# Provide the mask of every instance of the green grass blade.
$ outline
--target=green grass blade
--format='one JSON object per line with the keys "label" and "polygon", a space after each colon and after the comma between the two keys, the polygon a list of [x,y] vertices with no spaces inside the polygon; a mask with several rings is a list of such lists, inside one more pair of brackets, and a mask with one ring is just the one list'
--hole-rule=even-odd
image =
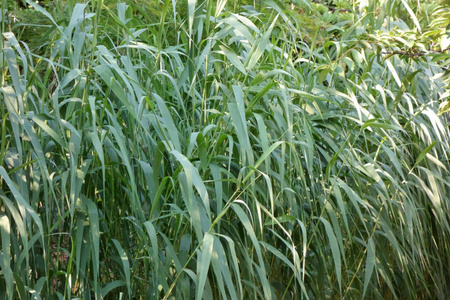
{"label": "green grass blade", "polygon": [[269,43],[272,32],[275,26],[276,22],[278,18],[278,14],[274,19],[269,27],[264,33],[260,40],[255,42],[252,47],[249,54],[248,55],[245,64],[245,66],[248,70],[252,70],[266,49],[271,44]]}
{"label": "green grass blade", "polygon": [[337,239],[333,229],[328,221],[322,217],[320,217],[320,221],[324,224],[326,232],[327,235],[329,240],[331,251],[333,257],[333,261],[338,282],[340,292],[342,289],[342,282],[341,259],[341,255]]}
{"label": "green grass blade", "polygon": [[0,230],[1,234],[2,248],[0,254],[1,267],[3,275],[4,282],[6,290],[7,299],[12,300],[14,295],[14,282],[13,273],[11,267],[11,261],[10,242],[11,228],[10,224],[9,219],[5,214],[0,217]]}
{"label": "green grass blade", "polygon": [[197,272],[198,280],[196,292],[196,299],[201,300],[203,296],[206,280],[210,264],[211,258],[214,242],[214,236],[206,232],[204,236],[200,253],[197,266]]}
{"label": "green grass blade", "polygon": [[120,244],[118,240],[114,239],[112,239],[112,241],[118,252],[120,261],[121,261],[122,267],[123,272],[125,277],[125,281],[127,288],[128,294],[128,298],[131,299],[133,294],[132,295],[131,286],[131,276],[130,263],[127,255]]}
{"label": "green grass blade", "polygon": [[364,285],[363,290],[362,297],[363,299],[365,295],[369,284],[372,277],[372,274],[375,266],[376,260],[375,245],[372,238],[369,238],[367,245],[367,249],[366,266],[364,278]]}

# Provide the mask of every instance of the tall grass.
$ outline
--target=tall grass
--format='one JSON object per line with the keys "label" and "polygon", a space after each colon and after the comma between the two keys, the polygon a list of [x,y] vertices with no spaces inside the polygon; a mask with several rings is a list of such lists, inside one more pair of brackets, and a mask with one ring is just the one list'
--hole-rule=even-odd
{"label": "tall grass", "polygon": [[[445,17],[449,8],[426,2],[408,1],[354,1],[351,13],[313,11],[311,22],[323,22],[327,28],[312,26],[305,29],[305,18],[276,1],[260,1],[244,7],[228,1],[164,1],[142,5],[133,1],[113,5],[100,0],[83,3],[56,1],[51,12],[30,1],[26,2],[53,24],[46,36],[49,41],[42,56],[21,41],[16,27],[7,28],[8,12],[2,11],[2,55],[0,184],[1,216],[0,298],[11,299],[264,299],[364,299],[445,299],[449,297],[450,233],[449,118],[442,105],[449,98],[448,45],[449,33]],[[440,48],[430,48],[425,42],[430,36]],[[321,5],[304,0],[302,9]],[[428,26],[430,20],[442,20]]]}

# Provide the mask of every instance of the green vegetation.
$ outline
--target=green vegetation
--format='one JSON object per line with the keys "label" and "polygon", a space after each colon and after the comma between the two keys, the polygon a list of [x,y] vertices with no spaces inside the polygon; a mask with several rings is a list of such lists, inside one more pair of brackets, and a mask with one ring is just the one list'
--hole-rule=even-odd
{"label": "green vegetation", "polygon": [[0,173],[0,299],[446,299],[450,298],[450,115],[450,7],[448,1],[387,0],[318,2],[295,0],[293,9],[288,1],[174,1],[46,1],[44,7],[28,0],[29,8],[21,10],[8,0],[2,0]]}

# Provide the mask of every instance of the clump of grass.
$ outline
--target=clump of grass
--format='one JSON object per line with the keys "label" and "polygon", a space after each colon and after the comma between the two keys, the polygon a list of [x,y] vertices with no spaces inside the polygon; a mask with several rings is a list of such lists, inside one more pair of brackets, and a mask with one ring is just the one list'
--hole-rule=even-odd
{"label": "clump of grass", "polygon": [[[67,10],[50,12],[31,2],[35,14],[44,15],[55,30],[42,54],[32,50],[3,26],[2,57],[0,180],[0,212],[2,285],[0,291],[5,299],[54,298],[239,299],[245,298],[290,299],[357,298],[446,298],[449,293],[449,161],[449,139],[448,116],[439,112],[440,103],[448,88],[448,75],[442,67],[448,52],[409,55],[407,39],[394,39],[398,31],[411,39],[419,39],[398,19],[391,28],[394,11],[384,16],[388,2],[376,1],[355,13],[355,22],[321,43],[297,39],[303,26],[286,7],[271,1],[244,7],[225,1],[189,1],[180,10],[178,1],[163,1],[157,13],[132,2],[108,6],[100,0],[87,3],[68,3]],[[409,15],[419,15],[420,8],[407,1]],[[419,19],[408,25],[421,27]]]}

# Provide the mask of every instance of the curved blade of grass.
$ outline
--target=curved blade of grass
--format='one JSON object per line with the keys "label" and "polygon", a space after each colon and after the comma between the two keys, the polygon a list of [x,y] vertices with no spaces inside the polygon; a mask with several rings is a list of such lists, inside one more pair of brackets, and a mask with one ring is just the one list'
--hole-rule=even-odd
{"label": "curved blade of grass", "polygon": [[165,101],[158,95],[154,93],[153,92],[153,96],[156,101],[164,121],[164,124],[168,132],[170,139],[171,140],[167,140],[168,145],[172,145],[171,149],[169,150],[177,150],[178,152],[182,152],[181,147],[178,134],[180,134],[179,133],[171,115],[168,109]]}
{"label": "curved blade of grass", "polygon": [[278,18],[278,14],[274,19],[269,27],[264,33],[260,40],[261,41],[256,41],[253,45],[247,57],[246,61],[244,65],[248,70],[252,70],[266,49],[269,45],[269,41],[274,27]]}
{"label": "curved blade of grass", "polygon": [[118,252],[120,260],[122,264],[122,269],[124,273],[126,286],[127,286],[128,296],[130,300],[132,296],[133,295],[131,291],[131,278],[130,273],[131,275],[130,267],[130,263],[127,255],[120,244],[118,240],[114,239],[112,239],[112,241]]}
{"label": "curved blade of grass", "polygon": [[364,280],[364,285],[363,290],[362,297],[363,299],[366,293],[367,289],[367,288],[370,282],[374,268],[376,261],[375,249],[375,245],[372,238],[369,238],[367,245],[367,251],[366,266]]}
{"label": "curved blade of grass", "polygon": [[[19,42],[13,32],[6,32],[2,34],[14,47],[18,53],[20,57],[20,61],[22,62],[23,66],[22,70],[23,74],[23,77],[27,78],[28,66],[28,62]],[[12,70],[15,76],[18,74],[19,69],[15,70],[10,69],[10,73]],[[26,91],[23,89],[21,90],[17,90],[22,93]],[[18,85],[14,84],[16,88],[17,89]],[[12,82],[16,81],[14,77]],[[4,48],[4,51],[8,49],[9,48]],[[7,63],[8,61],[8,56],[7,58]],[[12,72],[11,75],[13,76]]]}
{"label": "curved blade of grass", "polygon": [[244,202],[238,200],[231,204],[232,209],[236,214],[244,227],[251,240],[257,256],[259,262],[259,266],[257,270],[259,277],[260,282],[264,292],[265,297],[271,299],[271,293],[270,288],[269,290],[270,285],[267,279],[267,274],[265,268],[265,264],[260,246],[255,234],[253,227],[248,217],[243,210],[238,204],[239,203],[246,205]]}
{"label": "curved blade of grass", "polygon": [[35,2],[31,0],[26,0],[27,4],[31,6],[37,11],[41,13],[47,17],[56,27],[58,30],[62,32],[62,29],[57,23],[54,19],[51,14],[50,14],[41,6]]}
{"label": "curved blade of grass", "polygon": [[11,267],[10,239],[11,229],[9,219],[5,214],[0,217],[0,230],[1,234],[2,248],[0,254],[0,262],[3,275],[4,283],[6,287],[6,291],[7,299],[12,300],[14,293],[14,282],[13,273]]}
{"label": "curved blade of grass", "polygon": [[[4,168],[4,167],[0,166],[0,174],[1,176],[8,186],[12,194],[16,200],[18,205],[23,207],[25,208],[27,213],[29,213],[32,218],[35,222],[38,227],[41,238],[43,239],[44,235],[44,231],[42,222],[40,218],[33,208],[30,205],[23,197],[22,195],[17,189],[13,182]],[[42,240],[43,245],[44,241]]]}
{"label": "curved blade of grass", "polygon": [[208,194],[204,183],[198,172],[198,169],[194,167],[188,159],[183,155],[179,152],[175,150],[171,151],[171,152],[175,157],[182,165],[185,171],[186,176],[189,182],[193,184],[201,198],[203,202],[206,213],[209,219],[208,223],[208,229],[210,226],[211,215],[210,208],[210,203]]}
{"label": "curved blade of grass", "polygon": [[12,86],[6,86],[0,89],[4,96],[4,103],[9,113],[8,117],[9,117],[10,124],[12,128],[15,144],[19,158],[19,161],[22,161],[23,152],[22,147],[22,143],[20,138],[21,134],[21,131],[19,123],[18,108],[18,104],[16,95],[14,90]]}
{"label": "curved blade of grass", "polygon": [[335,267],[335,272],[338,282],[340,292],[342,289],[342,283],[341,266],[341,262],[339,246],[337,240],[336,235],[335,235],[332,227],[328,221],[322,217],[319,217],[320,221],[324,224],[325,228],[329,241]]}
{"label": "curved blade of grass", "polygon": [[126,282],[125,282],[121,280],[116,280],[109,283],[103,288],[102,289],[101,294],[104,299],[106,295],[114,289],[122,286],[126,286]]}
{"label": "curved blade of grass", "polygon": [[421,27],[419,22],[416,16],[411,8],[405,0],[401,0],[402,3],[405,8],[411,17],[415,25],[419,32],[420,33],[422,33]]}
{"label": "curved blade of grass", "polygon": [[219,45],[220,48],[223,52],[225,56],[229,59],[233,66],[237,68],[239,71],[245,75],[247,75],[244,65],[239,58],[232,50],[225,47],[221,45]]}
{"label": "curved blade of grass", "polygon": [[188,24],[189,36],[193,37],[192,36],[192,33],[194,21],[195,13],[195,8],[197,1],[198,0],[188,0]]}
{"label": "curved blade of grass", "polygon": [[100,252],[99,239],[100,241],[99,220],[97,207],[91,199],[87,199],[87,210],[89,218],[89,226],[92,244],[93,245],[92,249],[92,253],[93,261],[92,261],[94,272],[94,284],[93,282],[95,292],[98,296],[101,292],[101,288],[98,284],[99,271],[100,263],[100,258],[99,256]]}
{"label": "curved blade of grass", "polygon": [[430,152],[437,142],[438,141],[434,141],[423,150],[419,155],[416,161],[414,167],[413,165],[413,169],[418,166],[420,162],[424,159],[429,152]]}
{"label": "curved blade of grass", "polygon": [[256,170],[264,161],[279,145],[286,143],[283,141],[278,141],[273,144],[262,154],[254,165],[253,167],[247,175],[242,181],[244,183],[247,181]]}
{"label": "curved blade of grass", "polygon": [[214,241],[214,236],[206,232],[204,236],[200,253],[197,266],[197,275],[198,280],[196,294],[196,299],[201,300],[203,296],[206,280],[210,264]]}

